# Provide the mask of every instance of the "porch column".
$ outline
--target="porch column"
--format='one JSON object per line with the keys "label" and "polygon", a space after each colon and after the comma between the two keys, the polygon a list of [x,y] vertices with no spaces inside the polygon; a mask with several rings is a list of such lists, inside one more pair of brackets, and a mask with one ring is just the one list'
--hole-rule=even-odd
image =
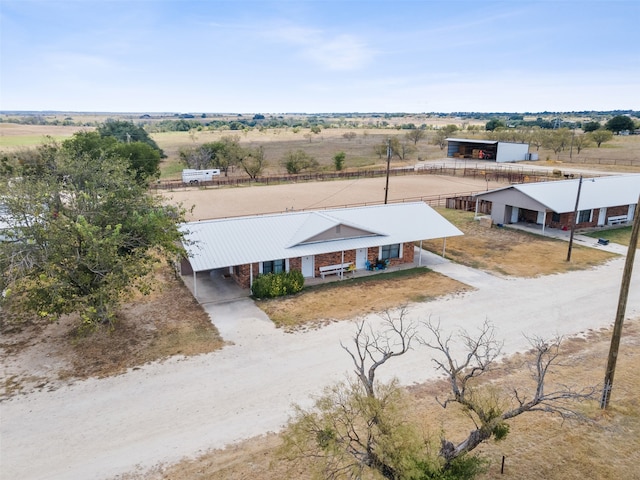
{"label": "porch column", "polygon": [[250,288],[252,287],[253,281],[253,272],[252,263],[249,264],[250,268]]}
{"label": "porch column", "polygon": [[443,238],[443,246],[442,255],[443,259],[445,257],[446,245],[446,238],[447,237]]}
{"label": "porch column", "polygon": [[[341,265],[344,265],[344,250],[342,250],[341,253]],[[341,268],[340,271],[340,279],[343,279],[344,272],[342,271],[345,269]]]}
{"label": "porch column", "polygon": [[418,254],[418,266],[421,267],[422,265],[422,240],[420,240],[420,252]]}
{"label": "porch column", "polygon": [[474,220],[476,220],[478,219],[479,201],[480,201],[477,197],[476,200],[475,211]]}
{"label": "porch column", "polygon": [[193,273],[194,287],[194,296],[196,299],[197,301],[197,273],[194,269]]}

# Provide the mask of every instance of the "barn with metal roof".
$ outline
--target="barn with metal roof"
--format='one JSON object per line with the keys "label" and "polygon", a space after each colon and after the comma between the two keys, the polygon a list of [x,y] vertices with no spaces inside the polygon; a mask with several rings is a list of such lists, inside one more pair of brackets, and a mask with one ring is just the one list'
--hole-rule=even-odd
{"label": "barn with metal roof", "polygon": [[640,194],[640,174],[629,174],[546,182],[513,185],[475,195],[476,200],[492,201],[491,216],[494,223],[501,224],[524,222],[542,225],[543,231],[546,227],[566,229],[572,225],[577,204],[576,228],[600,227],[631,223],[637,211],[637,205]]}
{"label": "barn with metal roof", "polygon": [[529,145],[525,143],[517,143],[488,140],[447,138],[447,157],[465,159],[472,159],[494,161],[498,163],[513,162],[523,161],[532,159],[529,155]]}
{"label": "barn with metal roof", "polygon": [[390,265],[413,262],[413,244],[418,241],[462,235],[462,232],[423,202],[413,202],[315,211],[288,212],[279,214],[240,217],[185,223],[180,227],[185,234],[184,245],[188,256],[182,267],[183,274],[201,272],[217,269],[226,269],[242,287],[249,287],[256,275],[298,268],[307,279],[345,269],[362,269],[381,260]]}

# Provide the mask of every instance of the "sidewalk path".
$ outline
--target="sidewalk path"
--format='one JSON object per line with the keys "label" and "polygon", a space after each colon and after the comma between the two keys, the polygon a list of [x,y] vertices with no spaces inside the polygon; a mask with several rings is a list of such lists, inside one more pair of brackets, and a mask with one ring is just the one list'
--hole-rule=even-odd
{"label": "sidewalk path", "polygon": [[[217,352],[192,358],[173,358],[165,362],[149,364],[116,377],[86,380],[51,392],[38,392],[13,398],[0,404],[0,479],[106,479],[137,469],[144,470],[160,462],[174,463],[184,456],[194,456],[253,436],[280,429],[292,413],[291,402],[309,406],[312,396],[321,393],[323,387],[343,378],[352,368],[339,342],[350,343],[354,330],[353,322],[337,322],[319,329],[289,334],[277,329],[248,298],[233,302],[204,305],[225,339],[234,343]],[[609,326],[614,320],[624,261],[622,257],[596,268],[533,279],[503,279],[444,261],[436,256],[425,256],[425,262],[433,269],[474,286],[477,290],[411,306],[411,319],[440,321],[445,333],[464,328],[472,332],[487,319],[496,326],[499,337],[505,339],[504,354],[525,350],[528,345],[523,334],[552,335],[572,335]],[[436,378],[427,349],[416,345],[415,350],[384,367],[383,377],[397,376],[404,385]],[[640,256],[637,256],[626,318],[640,318]],[[368,319],[375,328],[380,318],[371,315]]]}

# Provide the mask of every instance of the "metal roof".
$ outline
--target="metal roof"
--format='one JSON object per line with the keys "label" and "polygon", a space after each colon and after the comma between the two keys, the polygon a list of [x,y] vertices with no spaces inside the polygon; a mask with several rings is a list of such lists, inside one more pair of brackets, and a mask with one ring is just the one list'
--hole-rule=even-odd
{"label": "metal roof", "polygon": [[[480,144],[495,145],[499,143],[498,141],[488,140],[467,139],[451,138],[447,138],[446,141],[455,142],[471,143]],[[509,143],[507,142],[500,142],[503,143]]]}
{"label": "metal roof", "polygon": [[[589,210],[598,208],[637,204],[640,193],[640,174],[630,174],[628,175],[617,175],[592,178],[583,178],[579,201],[578,210]],[[574,211],[580,178],[567,180],[520,184],[510,186],[474,195],[479,198],[486,197],[489,201],[492,194],[511,189],[529,197],[555,213],[565,213]]]}
{"label": "metal roof", "polygon": [[[290,212],[278,214],[242,217],[185,223],[180,226],[185,235],[185,245],[193,271],[200,271],[272,260],[335,252],[400,243],[462,235],[462,232],[423,202],[417,202],[315,211]],[[358,236],[305,243],[309,239],[337,226],[342,225],[361,231]]]}

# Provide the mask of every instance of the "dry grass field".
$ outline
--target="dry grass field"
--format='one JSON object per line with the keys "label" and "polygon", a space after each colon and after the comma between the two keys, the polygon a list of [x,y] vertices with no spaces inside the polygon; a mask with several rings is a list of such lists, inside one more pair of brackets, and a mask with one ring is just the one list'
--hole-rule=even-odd
{"label": "dry grass field", "polygon": [[[155,133],[151,135],[167,156],[161,167],[163,179],[177,179],[183,166],[179,160],[178,152],[182,148],[191,147],[218,140],[224,136],[238,136],[241,145],[249,147],[263,146],[268,164],[266,173],[281,173],[285,170],[279,163],[287,151],[301,149],[314,156],[324,170],[333,170],[333,156],[340,151],[346,152],[345,169],[366,168],[385,164],[386,160],[375,154],[373,147],[394,136],[404,141],[407,131],[393,128],[362,128],[325,128],[318,134],[311,133],[309,128],[284,128],[254,129],[241,131],[221,130],[207,130],[188,132]],[[583,150],[578,154],[574,149],[570,159],[568,150],[558,156],[549,149],[530,147],[532,152],[538,153],[540,161],[534,162],[522,162],[518,165],[534,164],[561,169],[578,167],[589,170],[628,172],[640,172],[640,136],[616,136],[612,141],[602,144],[601,148],[591,147]],[[59,140],[70,137],[75,131],[90,130],[94,127],[22,125],[0,122],[0,152],[35,146],[41,143],[45,136],[50,135]],[[436,118],[421,116],[409,116],[389,120],[390,125],[402,123],[427,124],[426,138],[417,143],[415,151],[408,154],[403,162],[396,156],[392,161],[394,166],[412,165],[421,160],[437,161],[446,157],[446,151],[432,144],[435,129],[448,124],[455,124],[461,129],[473,123],[457,118]],[[486,139],[486,133],[461,130],[455,133],[455,137]],[[75,120],[85,122],[98,122],[106,120],[108,115],[71,116]],[[359,124],[375,123],[381,119],[363,118],[358,120]],[[137,122],[140,116],[122,115],[122,119]],[[344,133],[356,134],[354,138],[346,139]],[[240,169],[230,174],[246,176]],[[474,122],[479,126],[485,122]]]}

